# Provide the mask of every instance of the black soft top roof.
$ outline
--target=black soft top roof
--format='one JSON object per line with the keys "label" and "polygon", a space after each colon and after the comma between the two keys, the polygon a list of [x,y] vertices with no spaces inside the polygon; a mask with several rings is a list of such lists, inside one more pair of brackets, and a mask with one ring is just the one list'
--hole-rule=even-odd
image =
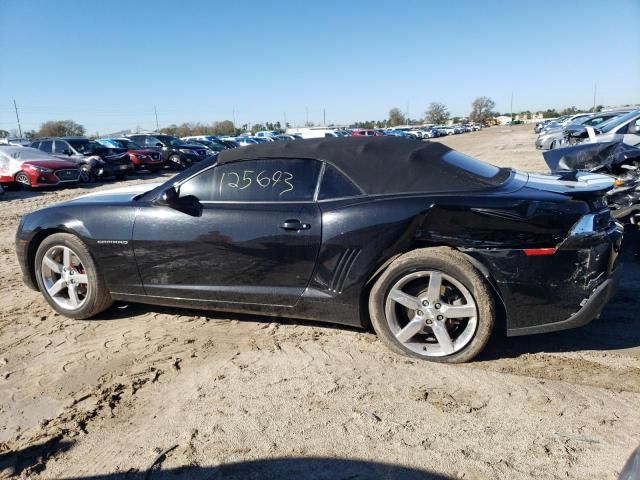
{"label": "black soft top roof", "polygon": [[475,190],[496,186],[504,182],[510,173],[464,155],[438,142],[426,142],[389,136],[385,137],[356,137],[326,138],[273,142],[248,146],[221,151],[218,157],[218,163],[222,164],[241,160],[279,158],[314,159],[332,163],[350,177],[368,194],[427,192],[435,191],[440,192]]}

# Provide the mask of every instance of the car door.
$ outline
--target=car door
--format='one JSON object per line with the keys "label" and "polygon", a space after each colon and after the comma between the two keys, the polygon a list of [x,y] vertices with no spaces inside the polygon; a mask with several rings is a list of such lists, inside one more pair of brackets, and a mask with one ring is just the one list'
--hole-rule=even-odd
{"label": "car door", "polygon": [[321,240],[321,215],[314,198],[321,165],[317,160],[270,159],[235,162],[207,168],[177,186],[181,201],[195,200],[200,210],[152,204],[139,209],[133,230],[133,244],[143,285],[148,295],[201,300],[234,304],[294,305],[303,293],[313,272]]}

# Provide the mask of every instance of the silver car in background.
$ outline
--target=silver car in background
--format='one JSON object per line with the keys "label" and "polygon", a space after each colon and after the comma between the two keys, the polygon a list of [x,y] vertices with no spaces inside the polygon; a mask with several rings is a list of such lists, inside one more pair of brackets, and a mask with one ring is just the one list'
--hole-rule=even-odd
{"label": "silver car in background", "polygon": [[536,140],[535,144],[537,149],[541,149],[545,150],[558,148],[562,146],[565,141],[566,130],[579,126],[594,126],[602,124],[609,120],[620,116],[628,112],[613,111],[609,112],[601,112],[590,114],[581,114],[573,116],[567,121],[561,123],[557,127],[542,131]]}

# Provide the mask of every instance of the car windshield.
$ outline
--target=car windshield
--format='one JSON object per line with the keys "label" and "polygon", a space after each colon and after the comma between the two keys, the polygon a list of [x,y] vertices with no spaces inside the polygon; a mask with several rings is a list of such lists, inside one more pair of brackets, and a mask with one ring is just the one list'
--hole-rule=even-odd
{"label": "car windshield", "polygon": [[600,133],[607,133],[637,116],[640,116],[640,111],[635,111],[629,113],[625,115],[618,116],[601,123],[595,129]]}
{"label": "car windshield", "polygon": [[188,144],[187,143],[175,137],[170,136],[166,135],[157,135],[154,137],[165,143],[166,143],[172,146],[185,146]]}
{"label": "car windshield", "polygon": [[113,141],[119,144],[122,148],[133,149],[142,149],[142,147],[135,142],[131,140],[127,139],[120,139]]}
{"label": "car windshield", "polygon": [[96,142],[86,139],[75,139],[66,141],[78,152],[83,153],[94,151],[105,147]]}

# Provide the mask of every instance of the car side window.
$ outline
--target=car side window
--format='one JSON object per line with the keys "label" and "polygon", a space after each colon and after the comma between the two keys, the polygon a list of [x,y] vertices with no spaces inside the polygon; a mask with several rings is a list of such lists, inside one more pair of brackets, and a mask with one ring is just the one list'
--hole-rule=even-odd
{"label": "car side window", "polygon": [[32,148],[39,149],[40,143],[42,142],[34,142],[29,146]]}
{"label": "car side window", "polygon": [[151,136],[147,136],[145,140],[146,140],[146,146],[158,146],[156,145],[163,143],[155,137]]}
{"label": "car side window", "polygon": [[201,201],[274,202],[311,201],[314,197],[321,165],[319,161],[313,160],[283,159],[258,160],[242,161],[219,165],[200,174],[188,180],[180,186],[180,196],[194,195]]}
{"label": "car side window", "polygon": [[322,177],[318,200],[323,200],[357,196],[362,195],[361,190],[347,177],[335,167],[332,165],[327,163]]}
{"label": "car side window", "polygon": [[65,152],[65,150],[71,151],[67,143],[63,141],[57,140],[54,142],[55,153],[60,154],[66,153]]}
{"label": "car side window", "polygon": [[42,141],[39,148],[40,150],[45,152],[48,153],[52,153],[52,146],[53,142],[51,141]]}

